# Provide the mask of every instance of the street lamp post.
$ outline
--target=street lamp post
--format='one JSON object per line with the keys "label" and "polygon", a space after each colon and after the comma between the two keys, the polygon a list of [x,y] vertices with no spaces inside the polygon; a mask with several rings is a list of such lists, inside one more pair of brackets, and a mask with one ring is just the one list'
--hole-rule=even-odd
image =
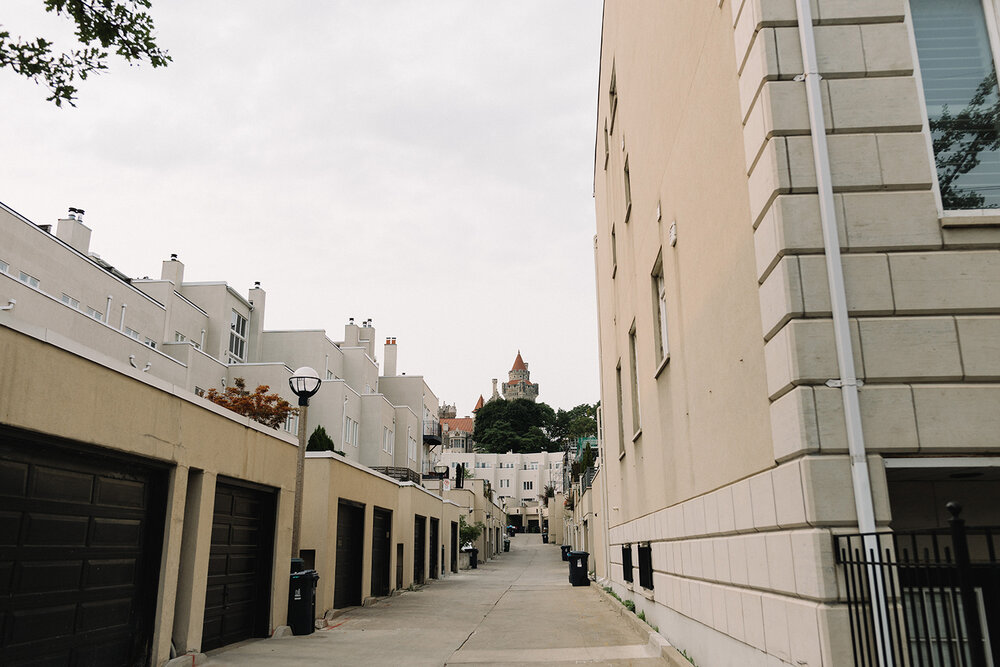
{"label": "street lamp post", "polygon": [[299,555],[300,544],[305,452],[307,444],[307,413],[310,398],[317,393],[321,385],[321,380],[317,372],[310,367],[302,367],[297,369],[289,379],[289,385],[292,391],[298,398],[299,411],[298,434],[298,447],[294,501],[292,541],[291,553],[293,558]]}

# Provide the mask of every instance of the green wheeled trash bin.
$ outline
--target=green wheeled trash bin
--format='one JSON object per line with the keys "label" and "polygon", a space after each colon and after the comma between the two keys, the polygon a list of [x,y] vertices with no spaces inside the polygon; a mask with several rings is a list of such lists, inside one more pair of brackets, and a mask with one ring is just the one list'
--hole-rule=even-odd
{"label": "green wheeled trash bin", "polygon": [[289,590],[288,623],[294,635],[305,635],[313,633],[315,629],[315,595],[319,574],[314,570],[307,570],[292,573]]}
{"label": "green wheeled trash bin", "polygon": [[584,551],[569,551],[569,581],[574,586],[589,586],[590,582],[588,575],[588,561],[589,553]]}

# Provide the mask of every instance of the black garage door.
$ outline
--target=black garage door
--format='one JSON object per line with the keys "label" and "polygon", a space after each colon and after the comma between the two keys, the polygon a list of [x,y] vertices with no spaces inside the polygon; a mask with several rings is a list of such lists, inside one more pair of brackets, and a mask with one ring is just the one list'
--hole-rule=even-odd
{"label": "black garage door", "polygon": [[414,522],[414,537],[413,580],[415,584],[423,584],[425,580],[424,577],[426,526],[426,520],[424,516],[415,515]]}
{"label": "black garage door", "polygon": [[334,594],[334,607],[339,609],[362,604],[362,596],[364,513],[364,506],[341,498],[338,505],[335,585]]}
{"label": "black garage door", "polygon": [[390,592],[390,567],[391,529],[392,511],[376,507],[373,514],[371,596],[387,596]]}
{"label": "black garage door", "polygon": [[102,665],[146,665],[150,652],[162,540],[165,496],[165,470],[140,459],[114,457],[80,445],[0,426],[0,660],[3,664]]}
{"label": "black garage door", "polygon": [[203,652],[252,637],[266,637],[269,633],[269,619],[275,504],[274,490],[220,477],[217,482],[208,575],[202,645]]}

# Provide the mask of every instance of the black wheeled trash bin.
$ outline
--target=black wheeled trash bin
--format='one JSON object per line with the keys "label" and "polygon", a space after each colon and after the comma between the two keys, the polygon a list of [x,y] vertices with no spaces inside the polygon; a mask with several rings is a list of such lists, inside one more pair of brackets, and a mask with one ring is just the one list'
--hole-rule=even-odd
{"label": "black wheeled trash bin", "polygon": [[478,548],[472,548],[470,551],[470,569],[477,569],[478,561],[478,555],[479,551]]}
{"label": "black wheeled trash bin", "polygon": [[548,534],[545,532],[543,532],[542,535],[542,540],[543,544],[547,544],[548,542]]}
{"label": "black wheeled trash bin", "polygon": [[510,547],[511,541],[509,537],[505,537],[504,540],[503,544],[503,548],[504,552],[508,552],[510,551]]}
{"label": "black wheeled trash bin", "polygon": [[571,550],[571,545],[560,545],[561,553],[561,557],[563,561],[569,561],[569,554]]}
{"label": "black wheeled trash bin", "polygon": [[288,624],[295,636],[312,634],[315,629],[315,595],[317,583],[319,576],[315,569],[291,573],[289,593]]}
{"label": "black wheeled trash bin", "polygon": [[569,581],[574,586],[589,586],[590,582],[588,575],[588,561],[589,553],[584,551],[569,551]]}

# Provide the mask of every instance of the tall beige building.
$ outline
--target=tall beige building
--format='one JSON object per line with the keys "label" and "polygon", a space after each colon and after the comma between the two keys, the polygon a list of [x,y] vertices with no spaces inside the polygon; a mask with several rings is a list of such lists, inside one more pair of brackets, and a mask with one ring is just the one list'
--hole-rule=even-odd
{"label": "tall beige building", "polygon": [[[604,457],[596,487],[607,490],[597,514],[606,513],[609,567],[599,574],[699,665],[778,665],[923,664],[914,657],[942,642],[906,624],[905,615],[936,614],[941,628],[961,625],[955,592],[913,582],[889,566],[881,594],[862,566],[851,580],[840,535],[947,528],[946,501],[960,502],[969,525],[1000,525],[1000,193],[994,63],[1000,36],[993,0],[867,0],[704,0],[693,2],[605,1],[595,144],[596,263],[600,334]],[[996,589],[975,583],[985,635],[1000,648]],[[877,538],[893,559],[903,557],[891,534]]]}

